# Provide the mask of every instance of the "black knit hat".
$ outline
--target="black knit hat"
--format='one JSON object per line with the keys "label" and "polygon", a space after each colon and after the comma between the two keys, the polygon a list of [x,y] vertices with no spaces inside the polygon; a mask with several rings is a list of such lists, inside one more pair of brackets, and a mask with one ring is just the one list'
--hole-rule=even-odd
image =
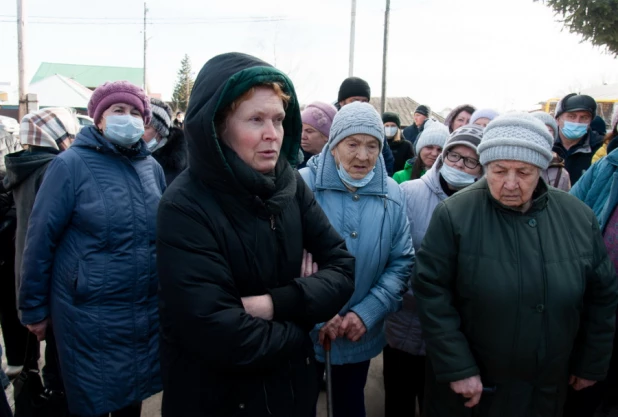
{"label": "black knit hat", "polygon": [[339,90],[338,97],[338,102],[344,101],[348,98],[357,96],[366,98],[369,100],[371,96],[371,92],[369,84],[364,80],[360,78],[356,77],[349,77],[343,81]]}
{"label": "black knit hat", "polygon": [[429,115],[431,111],[430,107],[425,105],[420,105],[415,109],[414,113],[418,113],[427,117],[429,117]]}
{"label": "black knit hat", "polygon": [[386,112],[382,115],[382,119],[383,123],[392,122],[396,124],[399,129],[401,126],[400,118],[398,114],[393,112]]}
{"label": "black knit hat", "polygon": [[590,96],[581,94],[571,93],[560,100],[556,107],[555,114],[556,119],[560,117],[563,113],[577,111],[586,111],[590,112],[593,118],[596,116],[597,104],[595,100]]}

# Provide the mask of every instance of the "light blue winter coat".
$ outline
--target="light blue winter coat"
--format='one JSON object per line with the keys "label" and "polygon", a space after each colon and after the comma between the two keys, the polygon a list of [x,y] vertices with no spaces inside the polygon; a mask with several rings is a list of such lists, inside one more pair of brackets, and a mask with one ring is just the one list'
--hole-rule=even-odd
{"label": "light blue winter coat", "polygon": [[159,355],[158,282],[155,258],[156,216],[159,201],[166,185],[163,170],[146,149],[143,140],[140,153],[132,158],[124,156],[93,127],[87,127],[80,132],[72,146],[53,160],[50,164],[36,198],[30,219],[23,258],[19,306],[22,322],[26,324],[37,323],[50,316],[53,323],[63,379],[71,413],[82,416],[96,416],[123,408],[134,402],[143,400],[161,390]]}
{"label": "light blue winter coat", "polygon": [[[315,195],[316,199],[334,227],[344,237],[348,250],[356,257],[355,274],[355,290],[348,304],[340,311],[342,315],[351,310],[360,317],[367,329],[367,333],[357,342],[352,342],[345,338],[338,338],[333,341],[331,355],[332,363],[336,365],[362,362],[377,356],[385,346],[384,323],[385,317],[401,308],[402,296],[408,286],[414,262],[414,254],[403,196],[398,184],[387,175],[381,155],[377,161],[374,177],[369,184],[351,193],[339,178],[333,157],[327,144],[321,154],[312,158],[300,173]],[[311,333],[318,361],[324,361],[324,351],[318,340],[318,332],[322,325],[318,325]]]}
{"label": "light blue winter coat", "polygon": [[615,150],[608,155],[592,165],[579,180],[571,190],[570,193],[582,201],[593,210],[600,224],[601,231],[604,232],[607,223],[618,203],[618,152]]}

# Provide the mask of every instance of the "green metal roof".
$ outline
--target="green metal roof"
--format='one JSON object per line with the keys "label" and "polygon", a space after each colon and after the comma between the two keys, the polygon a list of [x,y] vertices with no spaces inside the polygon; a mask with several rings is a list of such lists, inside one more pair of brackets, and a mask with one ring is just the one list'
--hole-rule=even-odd
{"label": "green metal roof", "polygon": [[118,67],[104,66],[80,65],[43,62],[39,67],[31,82],[32,83],[36,82],[53,75],[59,74],[76,81],[84,86],[91,88],[95,88],[108,81],[115,81],[126,80],[141,87],[143,83],[143,68]]}

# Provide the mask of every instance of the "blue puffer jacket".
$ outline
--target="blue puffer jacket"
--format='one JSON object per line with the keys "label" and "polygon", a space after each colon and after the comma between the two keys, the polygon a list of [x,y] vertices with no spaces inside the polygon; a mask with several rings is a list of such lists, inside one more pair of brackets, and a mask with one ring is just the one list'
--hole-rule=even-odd
{"label": "blue puffer jacket", "polygon": [[[367,327],[367,333],[357,342],[351,342],[346,338],[333,340],[331,355],[332,363],[336,365],[362,362],[377,356],[386,344],[384,325],[386,316],[399,310],[402,304],[402,297],[410,281],[414,259],[414,253],[403,195],[398,184],[387,175],[381,154],[375,167],[376,173],[371,182],[354,193],[349,191],[339,178],[331,151],[328,144],[320,154],[310,159],[306,167],[299,172],[314,193],[316,199],[334,227],[345,238],[347,249],[356,257],[355,272],[355,290],[349,302],[339,314],[354,311]],[[319,325],[311,332],[317,359],[324,362],[324,351],[318,340],[318,331],[323,325]]]}
{"label": "blue puffer jacket", "polygon": [[157,280],[155,256],[155,223],[158,204],[165,187],[165,179],[161,167],[149,154],[143,142],[140,154],[131,158],[124,156],[93,127],[87,127],[80,132],[71,148],[61,154],[51,162],[36,198],[30,220],[23,259],[19,307],[23,324],[37,323],[48,317],[52,319],[58,348],[60,364],[71,413],[83,416],[96,416],[120,409],[134,402],[142,400],[161,390],[159,357]]}
{"label": "blue puffer jacket", "polygon": [[603,232],[611,215],[618,203],[618,151],[617,149],[591,166],[579,180],[571,190],[570,193],[582,201],[593,210],[600,224],[601,231]]}

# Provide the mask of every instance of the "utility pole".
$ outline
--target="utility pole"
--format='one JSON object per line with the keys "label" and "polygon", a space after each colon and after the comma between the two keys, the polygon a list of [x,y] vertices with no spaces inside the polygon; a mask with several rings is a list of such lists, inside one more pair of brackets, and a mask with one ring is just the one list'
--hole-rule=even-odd
{"label": "utility pole", "polygon": [[144,2],[144,14],[143,33],[144,37],[143,44],[144,53],[143,60],[143,86],[145,92],[148,93],[147,84],[147,35],[146,31],[147,21],[147,13],[148,11],[146,2]]}
{"label": "utility pole", "polygon": [[17,19],[18,41],[18,87],[19,103],[18,116],[19,122],[28,112],[27,105],[28,101],[27,96],[26,77],[27,73],[26,54],[26,0],[17,0]]}
{"label": "utility pole", "polygon": [[381,108],[381,113],[384,114],[386,107],[386,95],[387,73],[387,67],[388,45],[389,24],[390,6],[390,0],[386,0],[385,20],[384,25],[384,35],[383,56],[382,79],[382,85]]}
{"label": "utility pole", "polygon": [[353,76],[354,59],[355,39],[355,32],[356,10],[356,0],[352,0],[351,21],[350,43],[349,58],[349,77]]}

